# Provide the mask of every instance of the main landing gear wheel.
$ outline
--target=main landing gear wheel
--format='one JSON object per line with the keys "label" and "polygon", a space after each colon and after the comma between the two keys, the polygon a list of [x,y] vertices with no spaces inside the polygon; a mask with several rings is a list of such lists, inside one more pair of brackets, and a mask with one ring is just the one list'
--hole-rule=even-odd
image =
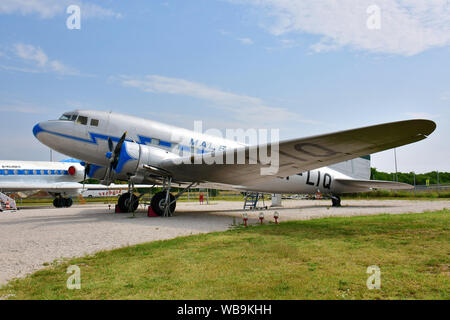
{"label": "main landing gear wheel", "polygon": [[73,202],[74,201],[70,198],[65,198],[63,202],[64,202],[64,206],[67,207],[67,208],[72,206]]}
{"label": "main landing gear wheel", "polygon": [[67,207],[67,208],[72,206],[73,202],[74,201],[70,198],[58,198],[60,197],[53,199],[53,203],[54,207],[59,208]]}
{"label": "main landing gear wheel", "polygon": [[137,209],[139,205],[139,199],[136,195],[132,194],[131,201],[131,207],[130,204],[130,193],[125,193],[120,196],[118,201],[118,205],[121,212],[126,213],[131,212],[135,212]]}
{"label": "main landing gear wheel", "polygon": [[340,207],[341,205],[341,198],[338,196],[333,196],[331,197],[332,201],[332,206],[335,207]]}
{"label": "main landing gear wheel", "polygon": [[[151,202],[151,207],[153,211],[154,212],[159,216],[163,216],[164,214],[164,209],[166,196],[166,192],[158,192],[152,197]],[[176,197],[171,194],[169,194],[169,202],[173,204],[170,205],[170,211],[169,215],[171,215],[171,213],[175,212],[176,205],[175,198]]]}

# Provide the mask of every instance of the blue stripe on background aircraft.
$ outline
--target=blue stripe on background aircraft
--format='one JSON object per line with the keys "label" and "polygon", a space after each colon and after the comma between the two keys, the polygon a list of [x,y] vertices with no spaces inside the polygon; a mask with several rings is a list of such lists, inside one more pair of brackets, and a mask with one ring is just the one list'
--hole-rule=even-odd
{"label": "blue stripe on background aircraft", "polygon": [[[14,161],[0,160],[0,192],[18,192],[33,193],[42,190],[47,192],[54,197],[53,205],[58,208],[65,207],[69,207],[74,203],[71,197],[77,196],[84,190],[123,190],[128,189],[128,185],[120,185],[112,184],[108,186],[100,184],[83,184],[78,182],[86,180],[85,167],[79,161],[72,159],[56,162],[32,161]],[[141,187],[149,187],[147,186],[138,186]]]}
{"label": "blue stripe on background aircraft", "polygon": [[[162,184],[165,190],[154,195],[151,202],[152,210],[159,215],[169,216],[174,212],[177,198],[191,187],[208,187],[220,189],[269,193],[312,194],[319,192],[330,195],[334,206],[340,206],[340,194],[368,191],[374,188],[397,189],[411,189],[409,184],[370,180],[370,159],[367,155],[426,139],[435,129],[437,124],[429,120],[410,120],[395,122],[304,138],[282,141],[275,147],[269,144],[250,145],[156,122],[123,114],[91,110],[76,110],[62,114],[61,119],[42,122],[33,127],[33,133],[40,142],[59,152],[84,161],[89,177],[100,179],[102,183],[108,185],[115,180],[127,181],[131,187],[136,183]],[[134,211],[140,198],[131,192],[120,196],[118,204],[122,211]],[[278,152],[276,166],[261,157],[264,150]],[[184,188],[174,196],[170,191],[174,186]],[[228,159],[245,159],[244,163],[229,162]]]}

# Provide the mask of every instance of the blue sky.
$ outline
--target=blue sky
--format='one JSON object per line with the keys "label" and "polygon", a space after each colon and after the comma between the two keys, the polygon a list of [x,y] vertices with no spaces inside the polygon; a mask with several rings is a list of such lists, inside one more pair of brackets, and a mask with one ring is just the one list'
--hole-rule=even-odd
{"label": "blue sky", "polygon": [[[203,120],[205,128],[279,128],[281,139],[300,137],[386,122],[415,118],[428,118],[437,122],[439,129],[427,140],[397,149],[399,170],[421,172],[434,170],[449,171],[450,104],[450,3],[445,0],[429,1],[411,0],[406,7],[400,0],[350,0],[339,2],[327,0],[272,0],[118,1],[38,0],[30,1],[2,0],[0,7],[0,133],[7,145],[0,152],[0,159],[31,160],[48,160],[50,151],[34,138],[31,131],[34,123],[58,117],[64,111],[81,108],[118,111],[193,129],[193,120]],[[81,30],[69,30],[66,26],[66,9],[71,3],[81,7]],[[394,171],[393,150],[373,155],[373,166],[385,171]],[[378,5],[380,28],[370,30],[365,22],[373,16],[366,9],[373,4]]]}

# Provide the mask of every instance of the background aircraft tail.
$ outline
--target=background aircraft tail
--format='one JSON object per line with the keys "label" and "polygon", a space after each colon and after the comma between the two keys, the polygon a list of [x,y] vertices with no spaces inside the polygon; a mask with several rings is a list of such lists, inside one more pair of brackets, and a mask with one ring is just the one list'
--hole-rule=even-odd
{"label": "background aircraft tail", "polygon": [[371,158],[369,154],[368,156],[358,158],[346,161],[329,166],[331,168],[335,170],[351,177],[355,179],[369,180],[371,176],[371,167],[370,160]]}

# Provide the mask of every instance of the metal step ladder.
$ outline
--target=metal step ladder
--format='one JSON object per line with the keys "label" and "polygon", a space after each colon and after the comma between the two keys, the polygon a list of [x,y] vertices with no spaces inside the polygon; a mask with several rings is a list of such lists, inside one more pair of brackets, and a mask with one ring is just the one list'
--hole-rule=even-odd
{"label": "metal step ladder", "polygon": [[[249,209],[251,210],[267,208],[267,206],[265,206],[264,198],[264,194],[262,193],[250,192],[246,192],[245,197],[245,199],[243,209]],[[263,207],[257,208],[258,201],[260,200],[261,198],[263,202]]]}
{"label": "metal step ladder", "polygon": [[15,200],[6,195],[2,193],[0,193],[0,212],[4,211],[17,210],[17,208]]}

